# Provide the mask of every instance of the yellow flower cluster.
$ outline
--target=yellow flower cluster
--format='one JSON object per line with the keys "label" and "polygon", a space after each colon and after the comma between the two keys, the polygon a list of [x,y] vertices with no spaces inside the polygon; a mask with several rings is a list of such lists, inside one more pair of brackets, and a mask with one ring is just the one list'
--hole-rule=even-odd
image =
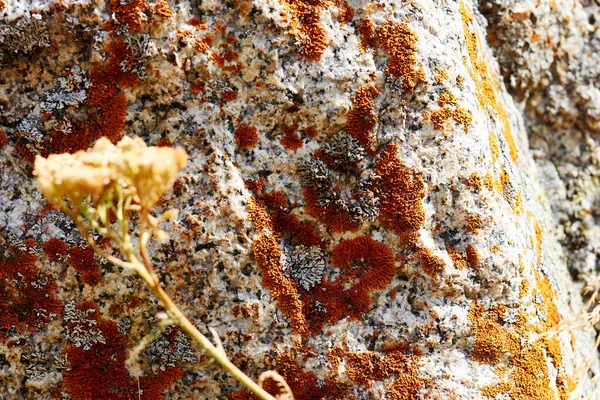
{"label": "yellow flower cluster", "polygon": [[125,137],[114,146],[107,138],[100,138],[93,147],[87,151],[80,151],[74,154],[55,154],[45,158],[38,155],[35,161],[34,173],[45,197],[53,204],[63,211],[76,207],[90,195],[92,204],[97,204],[103,194],[119,185],[125,195],[143,208],[151,209],[165,192],[171,188],[179,171],[183,169],[187,162],[187,153],[181,148],[159,147],[148,147],[141,138]]}

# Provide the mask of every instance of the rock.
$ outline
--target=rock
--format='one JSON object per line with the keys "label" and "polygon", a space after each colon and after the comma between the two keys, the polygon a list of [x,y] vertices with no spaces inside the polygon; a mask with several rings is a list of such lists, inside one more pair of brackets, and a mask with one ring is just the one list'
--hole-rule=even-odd
{"label": "rock", "polygon": [[[155,327],[161,308],[138,277],[92,254],[69,218],[48,206],[31,174],[34,156],[86,150],[103,136],[115,143],[125,135],[142,137],[149,146],[182,146],[189,155],[188,165],[156,209],[156,215],[173,208],[181,210],[177,219],[160,227],[171,234],[168,243],[153,242],[150,252],[166,290],[203,332],[216,328],[232,361],[253,379],[270,368],[284,376],[298,399],[364,399],[462,398],[567,399],[579,382],[586,395],[594,389],[589,379],[599,371],[591,326],[545,337],[539,335],[578,315],[583,307],[582,286],[597,275],[599,174],[598,9],[594,2],[513,1],[431,1],[261,0],[207,1],[136,0],[0,2],[0,356],[0,398],[145,399],[250,398],[233,378],[211,363],[176,329],[169,329],[139,356],[137,369],[126,366],[127,352]],[[580,381],[576,371],[591,354],[591,375]],[[107,240],[105,250],[118,255]]]}

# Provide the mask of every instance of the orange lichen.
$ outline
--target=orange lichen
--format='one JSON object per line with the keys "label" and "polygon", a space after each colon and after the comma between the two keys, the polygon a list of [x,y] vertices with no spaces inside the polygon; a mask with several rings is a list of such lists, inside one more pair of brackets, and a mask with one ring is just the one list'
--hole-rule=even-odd
{"label": "orange lichen", "polygon": [[433,111],[430,118],[435,130],[445,130],[449,121],[452,120],[458,124],[463,126],[467,133],[472,121],[472,114],[462,107],[455,96],[447,91],[443,91],[439,96],[438,100],[438,104],[441,108]]}
{"label": "orange lichen", "polygon": [[296,41],[300,48],[301,52],[301,57],[310,61],[319,61],[328,44],[328,39],[323,28],[320,25],[320,15],[321,9],[325,7],[325,2],[306,0],[280,0],[286,7],[290,11],[291,17],[288,21],[291,34],[295,37]]}
{"label": "orange lichen", "polygon": [[114,143],[120,139],[127,114],[127,102],[122,89],[134,86],[140,81],[135,73],[123,71],[121,63],[133,55],[121,38],[110,38],[106,47],[112,54],[109,60],[104,65],[96,64],[89,73],[91,85],[87,93],[87,98],[83,105],[88,111],[84,120],[75,118],[71,120],[72,130],[69,134],[52,132],[51,138],[44,142],[42,155],[53,153],[73,152],[86,149],[100,137],[105,136]]}
{"label": "orange lichen", "polygon": [[237,55],[234,53],[228,51],[224,51],[226,52],[220,53],[212,52],[210,56],[211,61],[221,68],[222,70],[233,73],[239,73],[243,68],[241,64],[233,61],[237,60]]}
{"label": "orange lichen", "polygon": [[4,331],[14,328],[21,334],[27,332],[32,333],[43,328],[57,316],[62,311],[62,305],[54,295],[57,289],[55,281],[50,277],[41,275],[39,270],[35,265],[37,258],[34,254],[22,252],[12,246],[8,248],[9,257],[5,259],[0,254],[0,337],[4,336]]}
{"label": "orange lichen", "polygon": [[4,10],[6,8],[6,4],[5,0],[0,0],[0,10]]}
{"label": "orange lichen", "polygon": [[467,226],[466,224],[465,230],[468,232],[476,234],[480,231],[479,230],[483,228],[483,223],[480,215],[475,214],[471,214],[466,217]]}
{"label": "orange lichen", "polygon": [[476,94],[481,107],[488,111],[489,116],[494,117],[494,111],[502,126],[503,134],[508,146],[510,156],[514,163],[518,163],[518,152],[511,128],[507,113],[496,91],[493,81],[494,77],[490,71],[482,54],[477,33],[472,25],[474,25],[474,18],[472,12],[468,10],[464,3],[460,1],[459,8],[463,23],[463,31],[466,41],[471,67],[466,66],[476,86],[477,90]]}
{"label": "orange lichen", "polygon": [[196,95],[202,92],[204,92],[206,85],[207,84],[203,81],[196,81],[190,83],[190,92],[194,95]]}
{"label": "orange lichen", "polygon": [[377,45],[377,39],[376,35],[375,28],[371,20],[367,17],[358,25],[357,30],[359,34],[360,39],[359,50],[364,53],[370,48],[376,49]]}
{"label": "orange lichen", "polygon": [[270,289],[271,295],[275,298],[282,313],[290,318],[291,327],[295,333],[306,334],[308,326],[305,316],[302,311],[303,306],[299,296],[298,289],[295,281],[284,273],[281,261],[281,251],[276,237],[273,235],[274,231],[271,218],[268,214],[264,205],[261,201],[253,197],[248,203],[247,209],[251,219],[255,224],[259,234],[253,243],[253,252],[258,265],[262,273],[262,283],[264,287]]}
{"label": "orange lichen", "polygon": [[396,155],[398,148],[396,144],[390,144],[382,151],[375,166],[376,172],[381,178],[381,188],[379,218],[383,225],[397,234],[406,244],[413,244],[425,218],[422,201],[425,195],[425,187],[422,178],[405,167]]}
{"label": "orange lichen", "polygon": [[457,269],[468,269],[469,265],[467,261],[464,256],[453,248],[449,248],[447,251],[454,264]]}
{"label": "orange lichen", "polygon": [[134,31],[138,30],[150,20],[153,15],[158,15],[169,19],[174,13],[168,7],[166,0],[161,0],[153,5],[154,7],[143,0],[131,0],[127,2],[124,2],[120,0],[110,0],[110,7],[115,19],[121,24],[126,25],[130,31]]}
{"label": "orange lichen", "polygon": [[475,269],[479,267],[480,265],[479,256],[478,252],[475,247],[471,244],[470,243],[466,245],[466,250],[467,260],[470,267]]}
{"label": "orange lichen", "polygon": [[[508,326],[504,320],[507,308],[499,304],[489,310],[485,311],[483,306],[473,302],[469,315],[469,319],[472,323],[472,331],[475,341],[473,348],[473,359],[488,364],[502,364],[506,373],[501,376],[502,381],[497,384],[483,387],[481,393],[488,398],[494,398],[502,394],[510,393],[510,398],[529,399],[555,398],[554,386],[550,381],[547,363],[548,357],[557,368],[562,364],[562,357],[560,342],[557,338],[545,338],[539,339],[532,343],[525,339],[529,337],[531,333],[539,333],[548,329],[559,320],[558,312],[552,298],[553,292],[547,279],[536,271],[536,279],[543,299],[542,303],[548,307],[548,318],[540,320],[538,325],[529,324],[527,316],[522,316]],[[569,386],[563,372],[559,371],[556,380],[556,385],[560,399],[568,400]]]}
{"label": "orange lichen", "polygon": [[258,142],[258,137],[256,128],[247,124],[241,124],[236,128],[234,136],[239,148],[243,150],[250,149],[254,147]]}
{"label": "orange lichen", "polygon": [[304,371],[298,361],[294,359],[293,355],[284,353],[277,356],[275,363],[278,371],[288,384],[293,392],[295,399],[302,400],[325,399],[352,400],[357,399],[352,393],[352,389],[339,383],[334,379],[327,379],[321,382],[314,373]]}
{"label": "orange lichen", "polygon": [[228,102],[236,100],[238,98],[238,94],[236,91],[230,90],[228,91],[223,92],[221,97],[223,101]]}
{"label": "orange lichen", "polygon": [[343,240],[333,248],[331,263],[344,271],[343,279],[354,279],[358,280],[357,285],[367,291],[383,289],[391,282],[396,270],[392,253],[385,245],[367,236],[361,236],[351,239]]}
{"label": "orange lichen", "polygon": [[296,132],[292,130],[287,130],[284,134],[280,141],[281,145],[286,149],[292,151],[296,151],[303,146],[303,142]]}
{"label": "orange lichen", "polygon": [[207,50],[212,46],[213,41],[213,37],[210,33],[201,39],[194,42],[194,49],[200,52],[203,52]]}
{"label": "orange lichen", "polygon": [[398,79],[402,78],[402,86],[405,91],[413,91],[417,84],[425,81],[425,75],[422,69],[416,69],[417,59],[416,57],[418,36],[405,24],[397,24],[388,20],[378,28],[377,33],[378,42],[385,51],[391,56],[386,67],[386,74]]}
{"label": "orange lichen", "polygon": [[498,159],[500,152],[500,148],[496,136],[493,132],[490,132],[488,136],[489,146],[490,144],[490,149],[492,157],[492,161],[494,162]]}
{"label": "orange lichen", "polygon": [[307,247],[317,246],[320,247],[323,245],[322,240],[314,226],[307,222],[302,222],[294,215],[287,199],[282,191],[277,191],[266,194],[257,194],[257,198],[264,204],[271,219],[272,226],[277,236],[286,235],[294,245],[303,245]]}
{"label": "orange lichen", "polygon": [[317,132],[315,128],[311,127],[307,127],[304,131],[304,132],[308,138],[313,139],[317,136]]}
{"label": "orange lichen", "polygon": [[5,130],[0,129],[0,148],[3,148],[7,146],[8,142],[7,136],[6,135],[4,131]]}
{"label": "orange lichen", "polygon": [[172,147],[172,143],[169,139],[165,138],[161,138],[156,144],[157,147]]}
{"label": "orange lichen", "polygon": [[325,282],[318,285],[303,299],[304,307],[303,311],[307,318],[311,334],[316,335],[320,333],[325,325],[331,325],[346,317],[350,320],[360,320],[364,314],[368,312],[370,307],[370,295],[364,290],[355,286],[349,289],[345,289],[343,284],[340,280],[332,282]]}
{"label": "orange lichen", "polygon": [[188,24],[192,26],[198,30],[206,30],[207,28],[205,21],[201,21],[199,18],[195,17],[192,17],[188,22]]}
{"label": "orange lichen", "polygon": [[392,384],[387,389],[385,399],[404,400],[416,399],[420,391],[426,385],[427,379],[421,377],[418,363],[421,356],[420,351],[405,343],[401,343],[397,347],[385,350],[385,355],[369,351],[363,352],[337,352],[336,358],[345,359],[346,375],[357,384],[369,386],[376,381],[381,381],[393,378]]}
{"label": "orange lichen", "polygon": [[367,148],[371,148],[375,142],[375,138],[373,132],[377,119],[374,113],[374,107],[373,100],[379,93],[379,89],[371,86],[359,88],[354,96],[352,97],[353,109],[349,112],[345,126],[345,131],[356,139],[363,146]]}
{"label": "orange lichen", "polygon": [[428,275],[433,277],[437,276],[444,271],[446,265],[444,261],[439,257],[434,254],[430,249],[421,247],[417,253],[419,257],[423,271]]}
{"label": "orange lichen", "polygon": [[477,172],[475,172],[471,174],[467,180],[467,184],[469,187],[477,189],[479,191],[482,189],[483,185],[483,181],[480,174]]}
{"label": "orange lichen", "polygon": [[305,200],[305,209],[308,215],[318,219],[334,232],[354,231],[359,228],[360,222],[350,219],[349,211],[336,202],[330,202],[324,205],[320,201],[320,193],[311,187],[305,187],[302,192]]}
{"label": "orange lichen", "polygon": [[344,0],[335,0],[335,3],[339,9],[338,14],[338,20],[342,26],[352,21],[354,17],[354,9]]}

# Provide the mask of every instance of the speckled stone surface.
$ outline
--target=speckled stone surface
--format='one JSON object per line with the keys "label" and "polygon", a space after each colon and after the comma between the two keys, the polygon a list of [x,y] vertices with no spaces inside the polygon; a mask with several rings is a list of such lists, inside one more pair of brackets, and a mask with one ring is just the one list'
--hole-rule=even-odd
{"label": "speckled stone surface", "polygon": [[[88,249],[70,221],[46,204],[31,173],[34,156],[85,150],[103,135],[115,142],[125,135],[139,135],[150,145],[183,147],[189,154],[188,166],[155,211],[180,208],[179,219],[162,226],[172,234],[169,243],[152,245],[151,254],[167,291],[204,333],[214,326],[233,362],[253,378],[270,368],[284,376],[298,399],[567,399],[577,384],[575,371],[593,350],[594,330],[575,330],[539,340],[536,336],[582,309],[582,283],[597,275],[600,229],[597,207],[600,193],[600,63],[599,8],[594,1],[482,1],[238,0],[178,1],[164,0],[50,1],[0,0],[0,399],[248,399],[252,397],[210,361],[177,329],[169,329],[140,353],[137,368],[126,368],[127,353],[154,327],[160,307],[138,278],[104,262]],[[587,393],[599,366],[596,357],[582,386]]]}

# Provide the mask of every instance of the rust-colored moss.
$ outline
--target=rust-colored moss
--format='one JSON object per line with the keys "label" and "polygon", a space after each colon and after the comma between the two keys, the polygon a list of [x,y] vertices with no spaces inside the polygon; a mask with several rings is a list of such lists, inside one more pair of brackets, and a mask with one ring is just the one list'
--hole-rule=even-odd
{"label": "rust-colored moss", "polygon": [[37,259],[35,255],[22,252],[14,247],[8,247],[9,257],[4,259],[0,254],[0,337],[4,336],[5,331],[14,328],[21,334],[27,332],[31,333],[41,330],[61,312],[63,306],[54,295],[57,289],[55,281],[50,277],[42,275],[35,264]]}
{"label": "rust-colored moss", "polygon": [[344,270],[344,278],[354,279],[358,280],[357,285],[367,291],[383,289],[391,282],[396,270],[392,253],[385,245],[367,236],[361,236],[351,239],[343,240],[333,248],[331,261],[334,266]]}
{"label": "rust-colored moss", "polygon": [[377,121],[374,111],[373,99],[379,94],[379,89],[371,86],[359,88],[352,99],[353,108],[348,115],[345,127],[345,131],[359,141],[360,144],[367,148],[371,148],[375,141],[373,134],[373,130]]}
{"label": "rust-colored moss", "polygon": [[6,147],[8,143],[8,140],[4,130],[0,129],[0,149]]}
{"label": "rust-colored moss", "polygon": [[455,96],[446,91],[441,93],[438,99],[438,104],[441,108],[434,110],[431,114],[430,118],[435,130],[446,130],[450,120],[454,120],[457,124],[462,125],[467,133],[472,123],[472,114],[459,104],[459,103]]}
{"label": "rust-colored moss", "polygon": [[235,139],[240,149],[244,150],[253,148],[258,142],[258,137],[256,128],[247,124],[240,124],[235,131]]}
{"label": "rust-colored moss", "polygon": [[85,247],[72,246],[69,249],[68,263],[81,274],[81,278],[84,283],[93,286],[94,286],[101,282],[102,276],[99,271],[99,267],[94,257],[94,253],[92,249]]}
{"label": "rust-colored moss", "polygon": [[[498,95],[493,82],[494,77],[492,73],[489,69],[481,51],[479,43],[479,38],[474,28],[474,20],[472,12],[467,8],[463,2],[460,2],[459,9],[463,23],[463,31],[466,41],[467,49],[471,66],[467,68],[477,88],[477,98],[482,108],[486,109],[491,117],[496,117],[501,122],[504,137],[508,146],[510,156],[514,163],[518,163],[518,152],[511,128],[507,113]],[[494,152],[492,145],[492,152]]]}
{"label": "rust-colored moss", "polygon": [[117,324],[113,321],[100,319],[98,308],[93,303],[89,301],[77,305],[77,308],[84,313],[91,322],[69,322],[69,330],[76,329],[81,332],[92,328],[102,334],[104,341],[91,342],[88,349],[74,345],[69,345],[63,351],[71,365],[63,372],[65,388],[73,400],[127,400],[131,399],[154,400],[159,400],[163,398],[162,392],[170,387],[175,380],[181,379],[183,370],[179,367],[168,367],[155,375],[145,376],[138,381],[130,376],[125,366],[125,362],[127,358],[127,338],[118,331]]}
{"label": "rust-colored moss", "polygon": [[42,247],[43,251],[50,260],[54,261],[58,261],[67,256],[68,250],[68,245],[62,241],[56,238],[51,238],[44,243]]}
{"label": "rust-colored moss", "polygon": [[396,156],[398,147],[393,144],[387,146],[381,154],[375,166],[376,172],[381,178],[381,190],[379,216],[381,223],[387,228],[398,234],[403,241],[408,244],[413,244],[416,236],[425,219],[425,215],[422,204],[422,200],[425,195],[425,187],[422,178],[405,167]]}
{"label": "rust-colored moss", "polygon": [[378,28],[377,33],[378,41],[382,48],[391,56],[386,67],[386,74],[397,79],[402,78],[402,86],[405,91],[413,91],[417,84],[425,81],[425,75],[422,69],[416,69],[417,60],[416,56],[418,36],[405,24],[397,24],[388,20]]}
{"label": "rust-colored moss", "polygon": [[469,244],[466,245],[466,250],[467,260],[470,267],[475,269],[480,267],[478,266],[480,266],[479,254],[477,250],[473,245],[469,243]]}

